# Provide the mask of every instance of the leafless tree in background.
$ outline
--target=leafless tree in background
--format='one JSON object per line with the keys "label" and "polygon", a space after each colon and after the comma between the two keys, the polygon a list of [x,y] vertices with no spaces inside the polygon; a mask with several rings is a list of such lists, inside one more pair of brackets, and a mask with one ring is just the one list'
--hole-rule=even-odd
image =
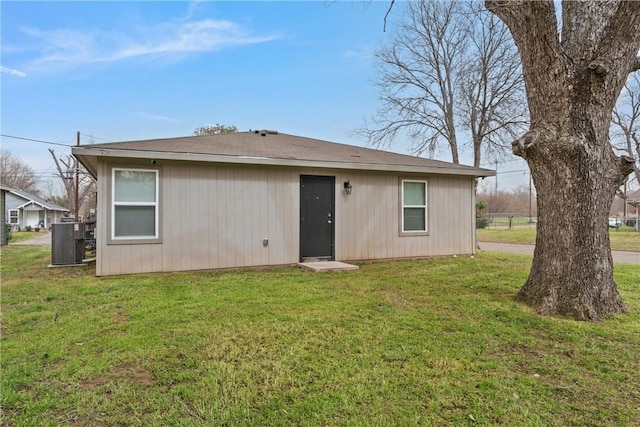
{"label": "leafless tree in background", "polygon": [[[51,195],[50,200],[68,209],[73,213],[75,209],[76,179],[75,160],[72,155],[68,155],[63,158],[58,158],[53,149],[48,149],[56,167],[56,172],[61,181],[64,191],[61,196]],[[79,216],[88,217],[90,212],[90,208],[95,208],[95,196],[97,189],[95,180],[82,165],[78,165],[78,205]]]}
{"label": "leafless tree in background", "polygon": [[358,132],[366,137],[371,145],[378,147],[389,147],[399,135],[407,135],[413,143],[412,152],[418,155],[432,156],[439,147],[448,147],[453,163],[459,163],[461,130],[465,129],[471,133],[475,165],[479,166],[484,148],[497,154],[509,138],[504,136],[515,134],[526,121],[526,108],[517,52],[505,26],[494,16],[488,13],[476,2],[447,2],[421,1],[406,3],[406,18],[399,26],[391,43],[377,52],[380,75],[378,82],[382,104],[377,115]]}
{"label": "leafless tree in background", "polygon": [[39,195],[39,191],[37,187],[37,181],[34,172],[30,166],[26,163],[6,150],[2,150],[0,153],[0,180],[3,185],[10,188],[24,191],[35,195]]}
{"label": "leafless tree in background", "polygon": [[459,157],[454,112],[456,76],[452,71],[461,68],[466,47],[463,24],[460,18],[458,2],[411,2],[406,5],[406,21],[400,24],[392,43],[376,52],[381,74],[377,83],[380,90],[381,108],[371,124],[366,124],[363,132],[371,144],[378,147],[391,145],[399,132],[406,133],[414,143],[412,150],[417,155],[433,155],[440,142],[444,141],[450,148],[453,163],[459,163]]}
{"label": "leafless tree in background", "polygon": [[470,131],[473,150],[474,166],[479,167],[483,153],[495,159],[504,155],[510,147],[510,142],[525,130],[528,123],[528,113],[520,64],[520,59],[508,29],[496,16],[485,11],[481,4],[471,1],[467,6],[467,14],[472,23],[467,28],[470,47],[465,65],[461,70],[459,89],[461,101],[459,115],[462,124]]}
{"label": "leafless tree in background", "polygon": [[234,133],[238,132],[237,126],[231,125],[221,125],[217,123],[215,126],[207,126],[199,127],[194,130],[193,135],[197,136],[210,135],[216,135],[221,134]]}
{"label": "leafless tree in background", "polygon": [[636,161],[634,171],[635,179],[640,185],[640,77],[637,72],[630,75],[627,81],[616,106],[613,111],[612,120],[611,136],[614,147],[623,154],[631,157],[635,157]]}
{"label": "leafless tree in background", "polygon": [[520,216],[529,216],[527,215],[537,216],[537,208],[535,202],[535,189],[531,189],[528,185],[521,185],[510,190],[500,190],[496,193],[493,189],[484,187],[479,187],[477,193],[476,200],[485,202],[485,211],[488,215],[495,214],[514,214]]}

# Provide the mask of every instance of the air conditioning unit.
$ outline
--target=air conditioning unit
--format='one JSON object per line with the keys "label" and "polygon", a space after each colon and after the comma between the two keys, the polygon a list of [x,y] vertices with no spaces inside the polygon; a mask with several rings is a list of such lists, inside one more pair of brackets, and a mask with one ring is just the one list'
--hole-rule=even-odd
{"label": "air conditioning unit", "polygon": [[52,265],[62,265],[81,264],[84,258],[85,244],[85,237],[84,224],[80,223],[61,223],[57,224],[52,224]]}

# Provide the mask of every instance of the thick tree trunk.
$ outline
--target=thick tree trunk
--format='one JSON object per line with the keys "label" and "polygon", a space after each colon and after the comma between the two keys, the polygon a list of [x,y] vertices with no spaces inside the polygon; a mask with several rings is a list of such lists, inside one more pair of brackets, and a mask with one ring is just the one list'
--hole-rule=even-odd
{"label": "thick tree trunk", "polygon": [[564,109],[539,113],[535,128],[513,144],[513,152],[527,159],[537,191],[538,223],[534,259],[529,278],[516,297],[530,304],[541,314],[566,316],[581,320],[599,320],[607,315],[626,311],[613,277],[613,267],[608,230],[608,215],[615,193],[633,166],[629,159],[616,157],[608,141],[609,120],[606,112],[592,105],[592,94],[586,82],[594,77],[586,64],[572,64],[575,68],[568,74],[573,77],[561,89],[570,95],[564,102]]}
{"label": "thick tree trunk", "polygon": [[[573,146],[573,150],[547,151],[529,158],[537,193],[538,220],[536,244],[533,265],[528,279],[516,298],[531,304],[540,314],[568,316],[580,320],[598,320],[607,315],[626,311],[613,278],[613,269],[608,230],[608,214],[618,183],[611,171],[616,171],[614,155],[592,150],[596,144],[583,141],[576,143],[565,141],[559,147]],[[561,139],[570,139],[575,137],[552,136]]]}
{"label": "thick tree trunk", "polygon": [[636,69],[636,55],[640,46],[640,3],[624,1],[592,2],[563,2],[562,38],[558,37],[555,4],[552,0],[523,1],[486,0],[487,7],[508,25],[521,55],[531,119],[531,130],[512,144],[514,153],[528,162],[537,191],[538,223],[535,253],[529,278],[517,296],[543,314],[569,316],[579,320],[601,320],[604,316],[626,311],[613,278],[613,268],[608,231],[608,212],[616,191],[633,168],[634,158],[615,156],[608,138],[608,131],[612,110],[629,73]]}

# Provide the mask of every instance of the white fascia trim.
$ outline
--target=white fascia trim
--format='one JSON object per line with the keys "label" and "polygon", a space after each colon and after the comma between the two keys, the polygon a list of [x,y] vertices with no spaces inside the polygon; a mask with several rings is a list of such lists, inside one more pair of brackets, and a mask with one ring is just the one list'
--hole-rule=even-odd
{"label": "white fascia trim", "polygon": [[47,208],[41,204],[35,201],[31,200],[27,202],[17,207],[19,208],[16,209],[23,209],[30,205],[36,205],[43,209],[39,209],[42,210],[47,210]]}
{"label": "white fascia trim", "polygon": [[192,153],[153,152],[147,151],[108,149],[103,148],[97,149],[81,147],[72,147],[73,155],[86,156],[94,156],[120,158],[131,158],[157,160],[173,160],[236,164],[244,164],[297,167],[358,170],[413,173],[423,173],[479,177],[495,176],[495,171],[487,169],[460,169],[449,167],[426,167],[406,165],[378,164],[328,161],[314,161],[308,160],[242,156],[219,155]]}

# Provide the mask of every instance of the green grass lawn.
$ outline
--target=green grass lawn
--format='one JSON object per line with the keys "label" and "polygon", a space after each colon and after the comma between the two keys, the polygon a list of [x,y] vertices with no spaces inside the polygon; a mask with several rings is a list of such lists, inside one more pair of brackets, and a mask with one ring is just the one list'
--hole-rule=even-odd
{"label": "green grass lawn", "polygon": [[9,242],[11,243],[20,242],[38,237],[42,235],[46,232],[44,231],[40,232],[28,231],[19,231],[21,232],[12,231],[10,234]]}
{"label": "green grass lawn", "polygon": [[[501,243],[530,244],[535,244],[536,230],[534,229],[514,228],[516,229],[477,229],[477,237],[479,241]],[[612,250],[629,251],[636,251],[640,252],[640,234],[631,228],[625,227],[618,230],[610,229],[609,233]]]}
{"label": "green grass lawn", "polygon": [[616,280],[630,311],[595,324],[536,316],[528,307],[513,301],[513,296],[527,276],[532,257],[484,252],[473,258],[465,257],[363,264],[359,271],[322,274],[287,268],[95,278],[90,267],[47,269],[51,252],[41,247],[13,246],[2,248],[1,425],[156,425],[203,426],[226,425],[375,425],[640,426],[640,266],[616,265]]}

